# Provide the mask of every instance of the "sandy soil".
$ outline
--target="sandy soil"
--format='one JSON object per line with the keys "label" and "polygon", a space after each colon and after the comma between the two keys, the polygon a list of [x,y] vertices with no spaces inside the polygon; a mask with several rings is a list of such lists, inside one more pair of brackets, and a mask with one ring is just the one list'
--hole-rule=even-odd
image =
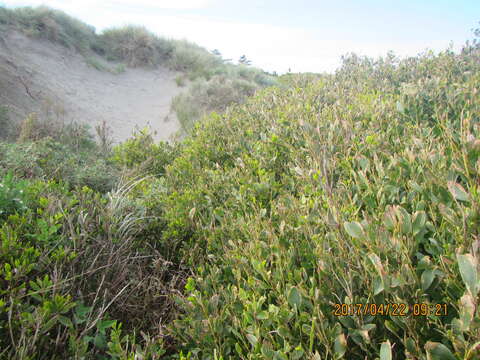
{"label": "sandy soil", "polygon": [[[116,74],[106,71],[100,71],[88,64],[83,56],[60,45],[43,40],[31,39],[16,31],[0,34],[0,104],[8,105],[14,118],[22,119],[29,113],[36,112],[42,115],[49,113],[65,122],[74,121],[88,123],[92,128],[105,121],[112,131],[112,138],[117,142],[127,139],[135,128],[151,127],[156,133],[155,138],[159,140],[168,140],[180,127],[175,115],[169,111],[172,98],[180,92],[174,80],[176,74],[165,68],[147,69],[135,69],[127,68],[124,72]],[[96,58],[109,68],[114,69],[117,64],[108,63]]]}

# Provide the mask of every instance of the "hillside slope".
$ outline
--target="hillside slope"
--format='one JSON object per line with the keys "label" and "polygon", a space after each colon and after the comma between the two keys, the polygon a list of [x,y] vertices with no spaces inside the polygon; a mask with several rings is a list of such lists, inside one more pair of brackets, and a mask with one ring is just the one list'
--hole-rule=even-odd
{"label": "hillside slope", "polygon": [[[97,57],[86,58],[76,51],[48,40],[31,38],[15,30],[10,30],[0,34],[0,95],[1,103],[8,106],[10,116],[13,120],[20,121],[30,113],[35,112],[41,117],[49,117],[65,123],[75,121],[89,124],[93,128],[104,121],[111,128],[113,139],[118,142],[127,139],[136,127],[142,128],[148,125],[155,131],[157,140],[166,140],[179,129],[176,115],[170,112],[171,99],[181,92],[175,81],[175,72],[164,67],[150,68],[125,68]],[[99,70],[87,63],[89,58],[95,64],[101,63],[104,68],[112,71]]]}

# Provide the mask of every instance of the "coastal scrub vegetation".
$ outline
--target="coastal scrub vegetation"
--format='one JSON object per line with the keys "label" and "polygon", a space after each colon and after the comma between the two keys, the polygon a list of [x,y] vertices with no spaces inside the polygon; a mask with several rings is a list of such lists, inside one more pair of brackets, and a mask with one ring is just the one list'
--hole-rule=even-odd
{"label": "coastal scrub vegetation", "polygon": [[[480,50],[475,41],[458,53],[448,50],[401,59],[391,54],[379,59],[347,55],[334,75],[288,75],[280,79],[281,85],[257,91],[240,104],[229,106],[190,126],[188,135],[177,144],[155,143],[146,130],[137,132],[133,138],[110,149],[101,149],[91,137],[77,129],[76,136],[44,135],[33,117],[26,119],[14,142],[0,142],[0,359],[31,359],[287,359],[479,359],[480,326],[480,237]],[[221,87],[223,81],[213,76],[209,81]]]}

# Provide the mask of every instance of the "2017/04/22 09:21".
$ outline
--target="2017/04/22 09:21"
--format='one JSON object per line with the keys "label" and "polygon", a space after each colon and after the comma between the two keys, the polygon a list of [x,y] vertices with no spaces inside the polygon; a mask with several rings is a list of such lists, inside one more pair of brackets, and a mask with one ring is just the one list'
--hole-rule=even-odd
{"label": "2017/04/22 09:21", "polygon": [[427,316],[431,315],[438,316],[446,316],[448,313],[448,308],[447,304],[437,304],[417,303],[410,306],[403,303],[397,303],[377,304],[371,303],[373,304],[334,304],[333,314],[336,316],[370,315],[375,316],[381,315],[400,316],[406,316],[410,315],[417,316]]}

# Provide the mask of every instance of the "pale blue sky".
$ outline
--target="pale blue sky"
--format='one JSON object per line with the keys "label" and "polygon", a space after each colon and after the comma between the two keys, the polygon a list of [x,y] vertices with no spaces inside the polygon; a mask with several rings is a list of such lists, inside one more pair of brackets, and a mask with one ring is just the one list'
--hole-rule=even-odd
{"label": "pale blue sky", "polygon": [[292,1],[280,0],[245,0],[239,1],[223,0],[12,0],[0,0],[0,5],[17,6],[43,4],[66,11],[101,30],[106,27],[131,23],[144,25],[157,34],[175,38],[185,38],[209,49],[218,48],[226,58],[238,59],[244,53],[255,65],[270,71],[285,72],[289,67],[293,71],[333,71],[340,63],[340,56],[349,52],[372,56],[384,55],[390,50],[401,56],[414,55],[428,48],[436,51],[445,50],[452,41],[454,49],[459,49],[467,39],[472,39],[472,29],[480,26],[480,0],[366,0],[362,1],[346,0],[327,1],[301,0]]}

